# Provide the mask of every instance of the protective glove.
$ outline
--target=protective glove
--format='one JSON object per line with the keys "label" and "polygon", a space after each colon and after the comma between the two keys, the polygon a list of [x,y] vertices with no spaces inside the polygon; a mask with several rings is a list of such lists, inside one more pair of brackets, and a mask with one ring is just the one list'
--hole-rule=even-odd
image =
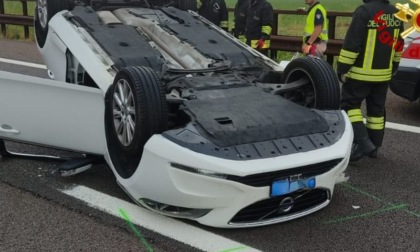
{"label": "protective glove", "polygon": [[263,39],[259,39],[257,43],[257,48],[260,49],[264,48],[265,42],[265,40]]}
{"label": "protective glove", "polygon": [[337,75],[338,79],[341,83],[345,83],[346,79],[345,74],[340,72],[337,72]]}

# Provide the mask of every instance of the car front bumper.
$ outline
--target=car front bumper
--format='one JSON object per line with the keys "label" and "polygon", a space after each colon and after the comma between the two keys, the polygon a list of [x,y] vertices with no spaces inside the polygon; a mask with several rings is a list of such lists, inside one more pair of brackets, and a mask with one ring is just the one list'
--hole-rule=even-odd
{"label": "car front bumper", "polygon": [[399,66],[397,73],[392,79],[390,85],[390,89],[396,94],[410,101],[414,101],[418,99],[420,94],[420,69],[413,67],[403,67]]}
{"label": "car front bumper", "polygon": [[[176,144],[159,135],[154,135],[145,145],[142,158],[137,170],[130,178],[126,179],[117,176],[118,183],[136,202],[152,210],[170,216],[194,219],[200,223],[210,226],[229,228],[259,226],[282,222],[297,218],[314,212],[328,205],[334,190],[335,184],[344,180],[344,172],[348,164],[353,136],[352,126],[345,115],[345,130],[341,138],[331,146],[311,151],[270,158],[244,161],[228,160],[197,153]],[[281,196],[270,197],[271,186],[252,186],[229,180],[229,176],[241,177],[257,174],[265,174],[325,162],[331,160],[340,160],[328,171],[315,177],[316,185],[312,188],[300,189]],[[242,211],[257,204],[256,208],[250,211],[262,211],[258,206],[259,202],[277,208],[287,196],[296,202],[317,191],[318,203],[297,211],[287,211],[270,218],[247,219],[239,221],[234,217]],[[204,215],[183,216],[181,212],[185,210],[198,211],[201,209]],[[153,207],[145,202],[155,202],[158,204]],[[179,169],[179,166],[193,168],[189,170]]]}

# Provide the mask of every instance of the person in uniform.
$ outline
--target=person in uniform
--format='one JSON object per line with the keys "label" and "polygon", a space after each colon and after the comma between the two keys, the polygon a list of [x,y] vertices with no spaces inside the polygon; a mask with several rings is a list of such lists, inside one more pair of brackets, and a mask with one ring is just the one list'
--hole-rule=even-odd
{"label": "person in uniform", "polygon": [[325,9],[318,0],[305,0],[305,3],[309,5],[308,13],[306,18],[306,22],[304,30],[302,50],[303,54],[316,56],[322,58],[327,48],[328,32],[327,13]]}
{"label": "person in uniform", "polygon": [[[377,149],[382,146],[385,126],[385,101],[389,83],[400,62],[404,42],[400,34],[403,30],[403,23],[392,15],[398,11],[388,0],[363,0],[364,4],[360,5],[355,11],[341,50],[337,65],[337,74],[343,84],[341,106],[347,113],[352,124],[354,133],[354,144],[351,154],[350,161],[356,161],[367,155],[373,157],[377,156]],[[361,103],[366,100],[367,117],[364,125]]]}
{"label": "person in uniform", "polygon": [[264,54],[268,55],[268,49],[270,46],[270,36],[272,32],[273,22],[273,8],[271,4],[265,0],[251,0],[250,5],[247,16],[246,23],[246,29],[245,33],[246,43],[253,48],[258,50]]}
{"label": "person in uniform", "polygon": [[207,19],[211,22],[225,30],[228,31],[228,12],[225,0],[198,0],[198,13],[202,16]]}
{"label": "person in uniform", "polygon": [[237,38],[243,42],[245,43],[246,42],[245,35],[246,25],[247,15],[249,10],[250,0],[238,0],[235,6],[234,13],[234,26],[232,30],[232,34]]}

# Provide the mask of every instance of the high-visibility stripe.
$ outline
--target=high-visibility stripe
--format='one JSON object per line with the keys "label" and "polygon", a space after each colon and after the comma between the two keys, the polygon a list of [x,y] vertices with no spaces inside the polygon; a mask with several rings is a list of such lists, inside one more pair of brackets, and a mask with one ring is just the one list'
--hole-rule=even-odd
{"label": "high-visibility stripe", "polygon": [[381,123],[383,124],[385,122],[385,118],[383,117],[367,117],[367,120],[366,118],[367,123],[372,123],[376,124]]}
{"label": "high-visibility stripe", "polygon": [[369,29],[366,42],[364,59],[363,60],[363,68],[366,69],[371,69],[372,67],[375,49],[376,39],[377,34],[377,30],[375,29]]}
{"label": "high-visibility stripe", "polygon": [[398,41],[399,35],[399,29],[395,29],[394,32],[394,38],[393,49],[391,57],[390,67],[392,68],[392,63],[395,62],[400,62],[402,54],[402,52],[399,52],[395,51],[395,48]]}
{"label": "high-visibility stripe", "polygon": [[246,43],[246,40],[245,35],[239,35],[238,38],[241,42]]}
{"label": "high-visibility stripe", "polygon": [[394,31],[393,38],[392,49],[394,50],[392,50],[389,64],[389,68],[393,69],[392,68],[392,65],[394,61],[395,57],[394,58],[395,52],[395,46],[398,40],[399,29],[395,29]]}
{"label": "high-visibility stripe", "polygon": [[[251,40],[251,47],[255,49],[256,48],[258,47],[258,41],[260,40]],[[271,43],[270,44],[270,40],[265,40],[264,47],[263,45],[262,49],[266,49],[269,48]]]}
{"label": "high-visibility stripe", "polygon": [[348,58],[356,59],[358,57],[359,53],[357,53],[345,50],[346,49],[341,49],[340,51],[340,55],[341,55]]}
{"label": "high-visibility stripe", "polygon": [[228,21],[221,21],[220,23],[220,27],[225,28],[223,27],[228,27]]}
{"label": "high-visibility stripe", "polygon": [[366,128],[373,130],[383,130],[384,128],[384,126],[383,125],[371,124],[366,124]]}
{"label": "high-visibility stripe", "polygon": [[383,130],[385,127],[385,118],[383,117],[367,117],[366,123],[366,127],[373,130]]}
{"label": "high-visibility stripe", "polygon": [[356,53],[342,49],[341,49],[338,61],[345,64],[353,65],[355,61],[358,56],[359,53]]}
{"label": "high-visibility stripe", "polygon": [[351,123],[359,122],[363,122],[363,117],[361,109],[351,109],[353,110],[348,110],[347,113]]}
{"label": "high-visibility stripe", "polygon": [[361,109],[352,109],[347,111],[348,116],[362,115],[362,113]]}
{"label": "high-visibility stripe", "polygon": [[197,8],[199,9],[202,5],[202,1],[201,0],[197,0]]}
{"label": "high-visibility stripe", "polygon": [[388,81],[391,79],[392,75],[392,69],[365,69],[353,66],[347,74],[346,77],[348,77],[357,80],[373,82],[381,82]]}
{"label": "high-visibility stripe", "polygon": [[357,67],[352,67],[350,71],[357,74],[362,74],[376,76],[392,74],[392,69],[368,69]]}
{"label": "high-visibility stripe", "polygon": [[272,29],[272,27],[270,26],[262,26],[261,31],[263,33],[268,34],[266,35],[271,35]]}
{"label": "high-visibility stripe", "polygon": [[344,57],[340,55],[338,61],[341,63],[352,65],[354,64],[355,60],[356,59],[351,59]]}
{"label": "high-visibility stripe", "polygon": [[370,82],[383,82],[388,81],[390,80],[392,76],[391,74],[387,75],[380,75],[376,76],[360,74],[355,73],[350,70],[346,75],[346,77],[357,80],[365,81]]}

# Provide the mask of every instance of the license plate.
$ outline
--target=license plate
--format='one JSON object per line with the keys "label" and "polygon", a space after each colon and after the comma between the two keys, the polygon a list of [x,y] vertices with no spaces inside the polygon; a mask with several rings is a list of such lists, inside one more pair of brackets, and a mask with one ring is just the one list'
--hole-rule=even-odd
{"label": "license plate", "polygon": [[304,179],[300,178],[296,179],[296,176],[291,176],[291,177],[278,180],[274,181],[272,184],[270,192],[270,196],[273,197],[281,196],[302,189],[311,189],[315,188],[316,184],[316,182],[315,177],[306,178]]}

